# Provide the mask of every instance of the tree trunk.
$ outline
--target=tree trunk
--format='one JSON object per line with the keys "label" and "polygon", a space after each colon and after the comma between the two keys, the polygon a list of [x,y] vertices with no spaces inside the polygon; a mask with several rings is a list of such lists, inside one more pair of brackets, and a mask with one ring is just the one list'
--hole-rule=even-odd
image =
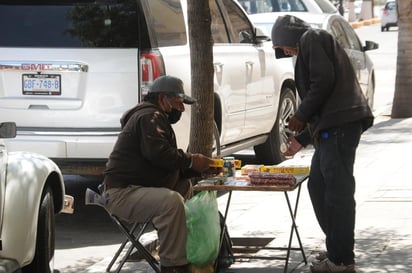
{"label": "tree trunk", "polygon": [[348,3],[348,20],[349,22],[353,22],[357,20],[355,12],[354,0],[349,0]]}
{"label": "tree trunk", "polygon": [[363,0],[362,3],[361,7],[360,20],[367,20],[373,18],[374,14],[373,7],[373,1],[371,0]]}
{"label": "tree trunk", "polygon": [[412,0],[403,0],[401,1],[397,1],[398,7],[398,47],[397,64],[395,84],[395,91],[392,108],[392,118],[405,118],[412,117],[412,108],[411,104],[412,100],[412,92],[411,88],[412,84],[412,79],[411,75],[412,67]]}
{"label": "tree trunk", "polygon": [[214,100],[213,77],[214,73],[213,62],[213,43],[211,33],[211,18],[210,14],[209,1],[201,0],[187,0],[188,8],[188,17],[189,39],[191,63],[191,86],[192,96],[197,99],[197,103],[192,105],[190,139],[189,144],[189,151],[211,156],[213,148],[214,112]]}

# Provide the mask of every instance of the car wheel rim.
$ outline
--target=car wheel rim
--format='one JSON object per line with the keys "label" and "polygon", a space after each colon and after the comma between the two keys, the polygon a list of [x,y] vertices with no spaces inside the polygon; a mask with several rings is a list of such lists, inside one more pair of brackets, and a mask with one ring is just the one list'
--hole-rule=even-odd
{"label": "car wheel rim", "polygon": [[293,132],[288,129],[289,119],[290,121],[291,116],[293,116],[295,112],[295,107],[293,101],[289,98],[285,98],[282,102],[281,108],[280,111],[279,126],[280,144],[284,143],[285,145],[288,139],[292,134],[293,136]]}

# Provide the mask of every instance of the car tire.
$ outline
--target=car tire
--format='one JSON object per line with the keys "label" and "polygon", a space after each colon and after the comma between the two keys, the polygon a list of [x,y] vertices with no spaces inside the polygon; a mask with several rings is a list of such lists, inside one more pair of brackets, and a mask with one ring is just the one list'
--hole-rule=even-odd
{"label": "car tire", "polygon": [[268,138],[265,143],[258,145],[254,147],[255,155],[259,163],[267,165],[278,164],[286,159],[284,155],[280,152],[280,147],[282,143],[286,143],[288,138],[293,134],[289,131],[287,127],[289,122],[290,117],[296,112],[296,99],[293,91],[289,88],[285,88],[282,93],[280,98],[278,110],[278,114],[274,125],[270,133]]}
{"label": "car tire", "polygon": [[50,268],[51,262],[54,258],[55,242],[55,221],[54,204],[53,195],[52,191],[50,187],[46,187],[43,192],[40,206],[39,210],[37,230],[36,247],[35,254],[32,262],[27,266],[23,268],[23,273],[35,273],[39,272],[46,273],[52,273],[53,268]]}

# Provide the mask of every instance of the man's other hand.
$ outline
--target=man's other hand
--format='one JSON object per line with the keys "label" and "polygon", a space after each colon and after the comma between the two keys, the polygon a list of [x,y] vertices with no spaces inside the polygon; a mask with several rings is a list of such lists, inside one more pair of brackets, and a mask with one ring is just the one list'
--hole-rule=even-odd
{"label": "man's other hand", "polygon": [[296,116],[292,116],[289,121],[288,125],[288,129],[291,131],[295,132],[299,132],[303,130],[304,129],[305,123],[297,118]]}
{"label": "man's other hand", "polygon": [[192,169],[198,172],[203,172],[208,169],[209,169],[209,167],[213,162],[212,158],[207,157],[201,154],[192,154]]}

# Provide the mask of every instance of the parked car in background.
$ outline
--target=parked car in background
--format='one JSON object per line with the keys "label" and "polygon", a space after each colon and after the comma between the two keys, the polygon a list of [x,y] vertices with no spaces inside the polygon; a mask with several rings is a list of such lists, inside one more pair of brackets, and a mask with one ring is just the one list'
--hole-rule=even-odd
{"label": "parked car in background", "polygon": [[[357,34],[344,17],[334,14],[313,14],[303,13],[296,16],[310,24],[312,27],[324,29],[331,33],[345,50],[351,60],[353,66],[362,89],[362,91],[366,98],[370,107],[373,108],[375,85],[375,72],[373,63],[367,53],[368,50],[378,49],[378,44],[372,41],[365,41],[365,46],[363,46]],[[263,14],[260,16],[253,17],[253,23],[267,33],[271,33],[272,27],[276,18]]]}
{"label": "parked car in background", "polygon": [[303,12],[310,13],[338,13],[338,9],[328,0],[238,0],[249,15],[255,14],[266,13],[276,13],[281,12],[290,14]]}
{"label": "parked car in background", "polygon": [[397,1],[395,0],[389,0],[387,1],[386,1],[381,14],[381,31],[388,31],[390,27],[393,27],[398,26],[398,20]]}
{"label": "parked car in background", "polygon": [[[17,124],[17,138],[8,141],[9,150],[24,150],[41,153],[54,160],[64,174],[101,175],[120,130],[120,118],[125,111],[133,107],[148,91],[154,79],[161,75],[168,74],[183,79],[186,94],[191,94],[190,50],[188,41],[186,0],[106,0],[20,1],[0,0],[0,116],[4,119],[14,119]],[[266,164],[275,164],[285,159],[280,150],[280,144],[287,139],[285,129],[290,113],[296,105],[292,63],[290,59],[276,60],[269,37],[256,28],[236,0],[209,0],[212,21],[214,80],[214,117],[219,131],[222,156],[253,147],[258,158]],[[187,107],[175,129],[179,147],[186,148],[189,142],[191,107]]]}
{"label": "parked car in background", "polygon": [[71,213],[73,201],[71,197],[65,195],[65,189],[61,172],[54,162],[43,156],[26,152],[8,152],[3,140],[5,138],[13,138],[16,134],[16,124],[9,122],[2,122],[0,126],[0,272],[9,273],[15,272],[32,273],[53,273],[54,245],[55,241],[54,220],[55,215],[63,211]]}

